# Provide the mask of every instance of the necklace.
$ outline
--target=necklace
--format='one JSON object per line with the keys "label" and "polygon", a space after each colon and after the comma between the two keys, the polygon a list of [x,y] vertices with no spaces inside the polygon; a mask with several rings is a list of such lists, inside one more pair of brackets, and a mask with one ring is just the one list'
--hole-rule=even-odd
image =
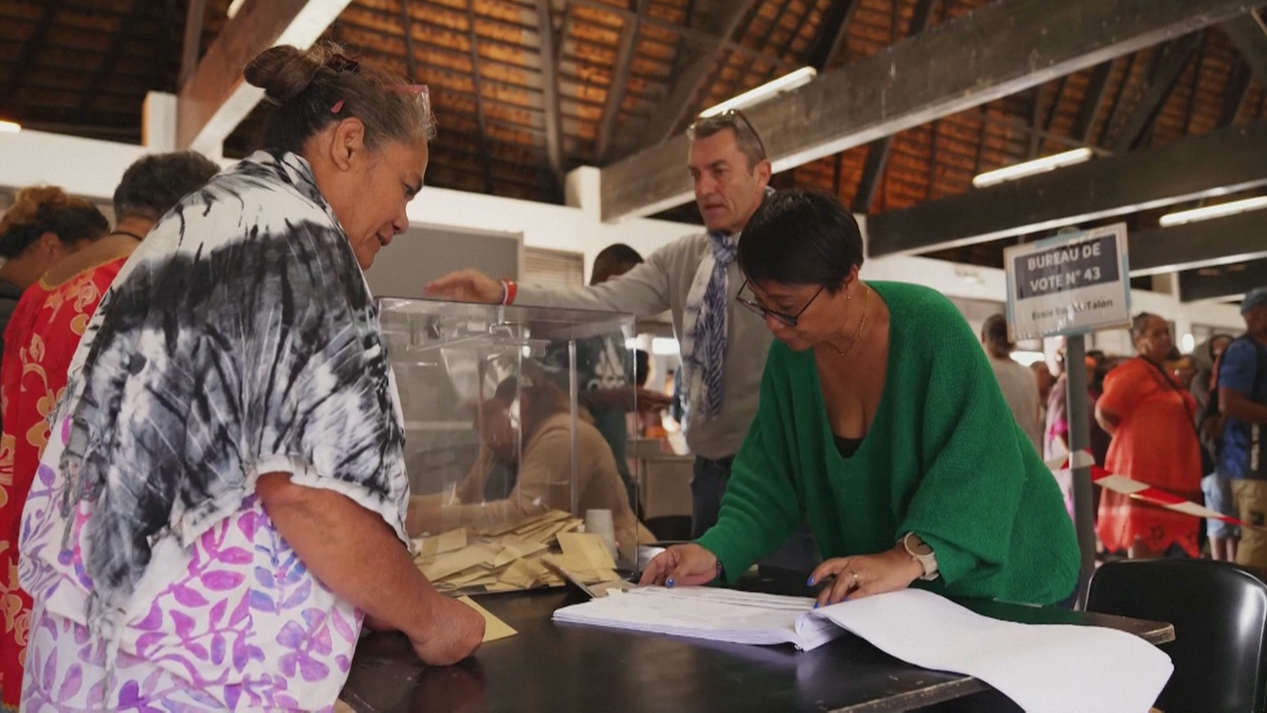
{"label": "necklace", "polygon": [[869,296],[869,288],[865,283],[863,287],[864,291],[863,311],[862,318],[854,334],[848,347],[842,351],[827,343],[828,348],[839,357],[846,357],[858,342],[866,322],[868,312]]}
{"label": "necklace", "polygon": [[139,241],[143,241],[144,237],[136,234],[132,232],[123,230],[115,230],[109,234],[110,236],[117,235],[127,236],[135,239]]}

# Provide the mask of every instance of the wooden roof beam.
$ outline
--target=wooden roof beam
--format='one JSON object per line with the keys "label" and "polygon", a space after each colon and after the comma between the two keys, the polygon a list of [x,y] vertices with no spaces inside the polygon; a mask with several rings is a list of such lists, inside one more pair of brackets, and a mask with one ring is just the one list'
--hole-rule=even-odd
{"label": "wooden roof beam", "polygon": [[1204,274],[1198,270],[1179,272],[1179,290],[1181,302],[1191,302],[1213,300],[1220,301],[1238,299],[1253,289],[1267,285],[1267,260],[1257,260],[1245,264],[1243,270],[1227,270],[1212,274]]}
{"label": "wooden roof beam", "polygon": [[[858,188],[850,209],[856,213],[868,213],[886,168],[893,138],[891,134],[870,145]],[[930,19],[937,0],[918,0],[907,31],[908,37],[917,35],[924,30]],[[935,169],[936,151],[933,151],[929,160],[931,172]],[[934,138],[937,133],[934,126]],[[929,186],[931,192],[931,180]]]}
{"label": "wooden roof beam", "polygon": [[556,49],[551,0],[536,0],[539,26],[538,28],[542,81],[547,156],[551,172],[555,180],[552,192],[558,198],[563,198],[565,176],[562,122],[557,64],[558,56]]}
{"label": "wooden roof beam", "polygon": [[[763,136],[776,170],[782,171],[997,99],[1241,14],[1255,4],[1249,0],[1155,0],[1142,4],[1135,0],[1000,0],[883,50],[875,56],[820,75],[816,81],[746,112]],[[687,149],[686,137],[681,136],[602,169],[602,215],[605,220],[652,214],[691,199],[690,177],[681,168]]]}
{"label": "wooden roof beam", "polygon": [[[659,19],[650,14],[642,18],[642,23],[649,27],[653,27],[675,33],[685,40],[690,40],[708,46],[719,44],[724,49],[753,60],[759,60],[790,71],[797,69],[802,65],[751,48],[729,39],[723,39],[704,30],[685,26]],[[625,18],[631,17],[634,13],[627,9],[605,3],[600,0],[566,0],[566,4],[610,13]],[[751,0],[735,0],[746,4]]]}
{"label": "wooden roof beam", "polygon": [[[124,46],[131,37],[132,27],[147,5],[146,0],[131,0],[127,13],[119,19],[119,25],[112,38],[110,47],[91,79],[87,89],[81,96],[77,109],[81,112],[86,112],[90,109],[108,80],[112,77]],[[162,56],[151,59],[156,64],[161,65],[163,61]]]}
{"label": "wooden roof beam", "polygon": [[1151,275],[1267,258],[1267,240],[1262,239],[1267,233],[1267,210],[1258,210],[1212,219],[1133,233],[1128,237],[1131,276]]}
{"label": "wooden roof beam", "polygon": [[1091,143],[1091,135],[1107,94],[1107,90],[1116,60],[1110,60],[1099,65],[1093,70],[1079,110],[1079,114],[1073,129],[1073,136],[1085,144]]}
{"label": "wooden roof beam", "polygon": [[177,83],[178,88],[183,86],[196,69],[201,52],[201,44],[206,13],[206,0],[188,0],[186,10],[186,19],[182,50],[182,58]]}
{"label": "wooden roof beam", "polygon": [[608,90],[607,99],[604,108],[596,146],[595,162],[600,165],[605,164],[609,154],[617,120],[627,93],[641,20],[651,0],[635,0],[635,14],[633,18],[624,18],[614,71]]}
{"label": "wooden roof beam", "polygon": [[44,47],[46,38],[58,14],[65,3],[61,0],[45,0],[42,12],[30,34],[22,43],[20,52],[12,65],[9,76],[4,86],[0,91],[0,107],[8,108],[12,106],[13,97],[37,55]]}
{"label": "wooden roof beam", "polygon": [[248,85],[242,77],[242,70],[258,52],[279,44],[288,44],[303,48],[310,47],[349,4],[352,0],[246,0],[234,17],[228,21],[179,93],[177,139],[179,147],[196,149],[212,155],[220,155],[224,141],[263,97],[263,90]]}
{"label": "wooden roof beam", "polygon": [[1113,149],[1120,152],[1129,150],[1138,146],[1182,73],[1199,47],[1202,37],[1201,33],[1193,33],[1168,45],[1165,53],[1156,68],[1156,72],[1115,139]]}
{"label": "wooden roof beam", "polygon": [[842,56],[847,45],[848,27],[860,0],[838,0],[833,2],[824,15],[819,35],[810,51],[810,64],[820,73],[837,64],[838,58]]}
{"label": "wooden roof beam", "polygon": [[1238,52],[1251,68],[1254,75],[1262,85],[1267,86],[1267,25],[1259,9],[1251,11],[1222,24],[1221,27],[1232,41]]}
{"label": "wooden roof beam", "polygon": [[873,256],[920,253],[1028,234],[1267,185],[1267,165],[1260,158],[1267,154],[1267,119],[1247,126],[1233,127],[1151,148],[1101,159],[870,217],[868,255]]}
{"label": "wooden roof beam", "polygon": [[650,121],[643,138],[643,147],[656,146],[673,135],[686,117],[692,103],[710,75],[724,48],[723,42],[730,41],[742,22],[755,4],[755,0],[732,0],[720,5],[717,13],[702,30],[717,40],[698,47],[685,65],[675,72],[676,78]]}

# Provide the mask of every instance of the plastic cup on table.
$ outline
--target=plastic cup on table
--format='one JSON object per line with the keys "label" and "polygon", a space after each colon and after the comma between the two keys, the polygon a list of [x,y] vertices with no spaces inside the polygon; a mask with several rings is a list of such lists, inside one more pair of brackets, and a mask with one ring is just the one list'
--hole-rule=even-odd
{"label": "plastic cup on table", "polygon": [[585,522],[585,532],[596,534],[603,538],[613,558],[617,558],[617,551],[612,512],[608,509],[591,509],[586,511]]}

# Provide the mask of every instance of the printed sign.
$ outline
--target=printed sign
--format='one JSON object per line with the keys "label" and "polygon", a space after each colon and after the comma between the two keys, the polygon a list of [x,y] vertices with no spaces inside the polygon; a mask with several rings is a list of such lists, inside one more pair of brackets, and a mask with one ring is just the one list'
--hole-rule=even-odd
{"label": "printed sign", "polygon": [[1047,336],[1082,334],[1102,327],[1117,326],[1130,322],[1129,288],[1125,224],[1116,224],[1091,230],[1061,234],[1049,239],[1010,248],[1004,252],[1008,286],[1007,313],[1014,340],[1032,339]]}

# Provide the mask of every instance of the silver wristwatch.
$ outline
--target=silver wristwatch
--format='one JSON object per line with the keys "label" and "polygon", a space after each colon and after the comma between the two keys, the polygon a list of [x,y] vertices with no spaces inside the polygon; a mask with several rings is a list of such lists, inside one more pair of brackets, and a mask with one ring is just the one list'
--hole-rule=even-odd
{"label": "silver wristwatch", "polygon": [[936,556],[931,547],[913,532],[908,532],[900,541],[907,554],[922,567],[923,574],[919,579],[927,581],[934,580],[939,576]]}

